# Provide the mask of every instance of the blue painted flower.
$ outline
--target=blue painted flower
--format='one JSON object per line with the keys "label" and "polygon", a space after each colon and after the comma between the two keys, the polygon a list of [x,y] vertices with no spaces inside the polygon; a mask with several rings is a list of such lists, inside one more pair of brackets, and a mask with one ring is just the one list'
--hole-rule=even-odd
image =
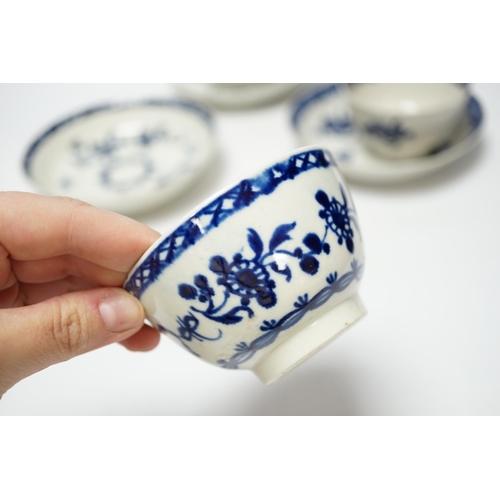
{"label": "blue painted flower", "polygon": [[342,245],[345,240],[347,249],[352,253],[354,252],[353,232],[349,214],[349,209],[344,191],[341,186],[341,192],[344,203],[340,203],[335,197],[329,198],[327,194],[322,190],[318,190],[316,194],[316,199],[324,208],[319,212],[319,216],[324,219],[329,229],[336,233],[338,244]]}
{"label": "blue painted flower", "polygon": [[376,136],[386,141],[391,144],[395,144],[406,138],[412,137],[412,135],[409,131],[404,128],[402,122],[395,122],[390,124],[378,123],[373,123],[365,126],[365,130],[367,134]]}
{"label": "blue painted flower", "polygon": [[347,115],[343,117],[327,117],[324,121],[322,126],[322,130],[324,133],[347,134],[351,133],[353,128],[352,122]]}
{"label": "blue painted flower", "polygon": [[232,262],[228,263],[226,259],[219,255],[211,258],[209,268],[219,276],[217,283],[223,285],[229,293],[236,295],[241,297],[241,304],[247,306],[252,299],[256,299],[259,305],[266,308],[274,306],[277,300],[276,295],[273,290],[276,286],[265,267],[258,261],[244,259],[241,254],[236,254]]}

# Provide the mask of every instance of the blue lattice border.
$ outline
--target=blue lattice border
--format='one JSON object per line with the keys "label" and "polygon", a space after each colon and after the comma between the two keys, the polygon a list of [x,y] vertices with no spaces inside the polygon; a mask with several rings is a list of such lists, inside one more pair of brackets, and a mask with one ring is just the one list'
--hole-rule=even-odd
{"label": "blue lattice border", "polygon": [[254,178],[243,180],[233,187],[209,203],[162,240],[155,248],[131,273],[125,283],[124,288],[139,299],[147,288],[154,283],[161,273],[181,255],[187,249],[196,243],[201,237],[220,225],[226,219],[249,205],[262,196],[271,194],[282,183],[293,179],[302,173],[315,168],[326,168],[336,165],[328,152],[321,149],[311,149],[293,155],[287,159],[270,167]]}

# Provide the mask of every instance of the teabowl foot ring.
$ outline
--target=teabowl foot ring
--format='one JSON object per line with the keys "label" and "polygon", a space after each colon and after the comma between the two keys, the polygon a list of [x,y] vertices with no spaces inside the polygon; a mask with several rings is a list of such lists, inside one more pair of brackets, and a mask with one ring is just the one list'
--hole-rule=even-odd
{"label": "teabowl foot ring", "polygon": [[365,315],[366,311],[358,295],[356,295],[347,299],[308,325],[306,325],[294,335],[276,346],[264,359],[254,366],[252,370],[264,384],[269,385],[287,373],[320,350]]}

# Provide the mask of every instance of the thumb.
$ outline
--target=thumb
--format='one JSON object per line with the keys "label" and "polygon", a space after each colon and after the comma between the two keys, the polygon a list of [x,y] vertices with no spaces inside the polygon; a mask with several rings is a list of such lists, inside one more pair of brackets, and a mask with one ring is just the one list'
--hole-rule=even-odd
{"label": "thumb", "polygon": [[70,293],[47,300],[34,305],[12,309],[0,310],[0,395],[22,379],[49,366],[117,341],[123,341],[138,331],[143,326],[145,315],[142,306],[136,298],[119,288],[100,288]]}

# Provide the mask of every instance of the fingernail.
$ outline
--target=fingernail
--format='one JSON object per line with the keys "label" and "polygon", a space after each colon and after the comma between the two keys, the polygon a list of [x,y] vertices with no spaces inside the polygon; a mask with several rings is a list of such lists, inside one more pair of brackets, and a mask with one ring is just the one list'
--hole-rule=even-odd
{"label": "fingernail", "polygon": [[115,333],[121,333],[135,328],[139,329],[142,325],[144,321],[144,316],[142,307],[136,298],[130,295],[120,295],[107,298],[100,303],[99,310],[103,321],[108,331]]}

